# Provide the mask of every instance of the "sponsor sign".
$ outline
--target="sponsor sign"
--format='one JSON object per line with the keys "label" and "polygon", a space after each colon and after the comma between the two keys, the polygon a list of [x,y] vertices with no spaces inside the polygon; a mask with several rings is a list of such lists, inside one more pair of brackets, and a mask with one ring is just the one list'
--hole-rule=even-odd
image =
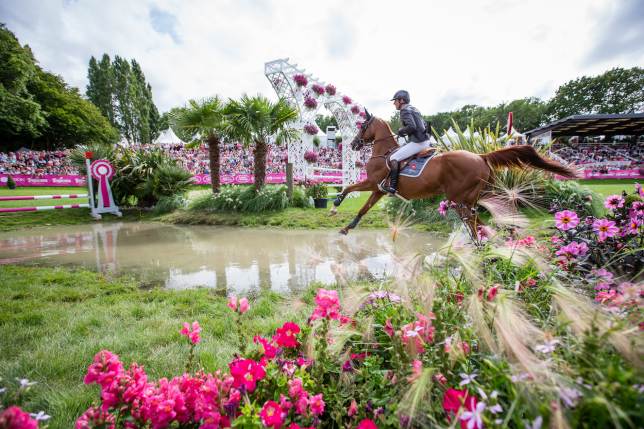
{"label": "sponsor sign", "polygon": [[[637,179],[643,179],[644,175],[640,174],[638,170],[611,170],[613,171],[608,171],[604,174],[599,172],[585,171],[582,172],[583,175],[582,179],[630,179],[628,178]],[[559,179],[568,179],[557,175],[556,178]]]}
{"label": "sponsor sign", "polygon": [[[12,175],[13,178],[17,186],[86,186],[86,177],[77,175],[46,175],[41,177],[37,177],[18,175]],[[8,180],[8,175],[2,174],[0,177],[0,182],[5,184]]]}

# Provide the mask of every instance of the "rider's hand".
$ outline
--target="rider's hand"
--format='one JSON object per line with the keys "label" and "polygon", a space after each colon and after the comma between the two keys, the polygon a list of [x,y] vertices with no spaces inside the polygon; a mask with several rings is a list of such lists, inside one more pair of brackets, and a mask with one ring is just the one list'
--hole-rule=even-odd
{"label": "rider's hand", "polygon": [[398,133],[397,131],[397,135],[401,137],[405,137],[406,133],[405,135],[404,128],[399,128]]}

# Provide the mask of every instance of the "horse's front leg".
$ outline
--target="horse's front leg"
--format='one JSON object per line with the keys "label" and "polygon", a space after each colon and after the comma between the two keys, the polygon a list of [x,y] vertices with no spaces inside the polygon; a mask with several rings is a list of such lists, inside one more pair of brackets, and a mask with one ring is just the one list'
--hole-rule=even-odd
{"label": "horse's front leg", "polygon": [[370,181],[367,178],[367,180],[351,185],[345,188],[342,192],[334,202],[329,214],[329,216],[333,216],[333,215],[337,214],[337,207],[339,207],[348,194],[355,191],[369,191],[369,190],[373,191],[373,187]]}
{"label": "horse's front leg", "polygon": [[369,198],[365,204],[361,209],[356,217],[350,224],[339,231],[340,234],[344,235],[348,234],[349,229],[354,229],[357,225],[363,216],[386,194],[374,190]]}

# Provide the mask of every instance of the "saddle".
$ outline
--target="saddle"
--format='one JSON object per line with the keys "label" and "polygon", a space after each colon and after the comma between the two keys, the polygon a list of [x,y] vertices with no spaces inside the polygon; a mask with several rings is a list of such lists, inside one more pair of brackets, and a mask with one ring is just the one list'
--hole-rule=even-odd
{"label": "saddle", "polygon": [[[436,148],[430,148],[428,149],[401,161],[399,161],[399,166],[400,172],[415,159],[422,158],[430,158],[434,156],[436,152]],[[390,158],[399,148],[394,148],[396,149],[387,154],[385,154],[386,164],[389,170],[391,170],[390,164]]]}

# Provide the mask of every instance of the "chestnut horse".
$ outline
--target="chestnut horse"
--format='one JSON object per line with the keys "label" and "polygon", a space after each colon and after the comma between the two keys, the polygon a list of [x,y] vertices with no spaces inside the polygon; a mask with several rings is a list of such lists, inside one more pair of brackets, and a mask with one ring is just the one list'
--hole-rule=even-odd
{"label": "chestnut horse", "polygon": [[[551,172],[569,178],[576,178],[576,172],[572,169],[540,156],[532,146],[524,145],[505,148],[481,155],[462,150],[439,153],[429,160],[419,177],[400,176],[398,184],[398,193],[408,199],[423,199],[443,194],[449,200],[458,204],[456,210],[466,224],[475,238],[477,225],[483,225],[483,221],[471,212],[486,185],[493,185],[494,177],[493,169],[510,168],[520,169],[533,168]],[[367,180],[348,186],[336,200],[330,212],[330,216],[335,215],[344,198],[352,191],[372,191],[371,195],[354,220],[338,232],[346,236],[350,229],[355,228],[361,219],[386,193],[379,191],[378,186],[389,175],[385,156],[398,146],[388,122],[367,113],[367,118],[351,144],[352,150],[358,150],[366,144],[373,143],[372,158],[366,163]]]}

